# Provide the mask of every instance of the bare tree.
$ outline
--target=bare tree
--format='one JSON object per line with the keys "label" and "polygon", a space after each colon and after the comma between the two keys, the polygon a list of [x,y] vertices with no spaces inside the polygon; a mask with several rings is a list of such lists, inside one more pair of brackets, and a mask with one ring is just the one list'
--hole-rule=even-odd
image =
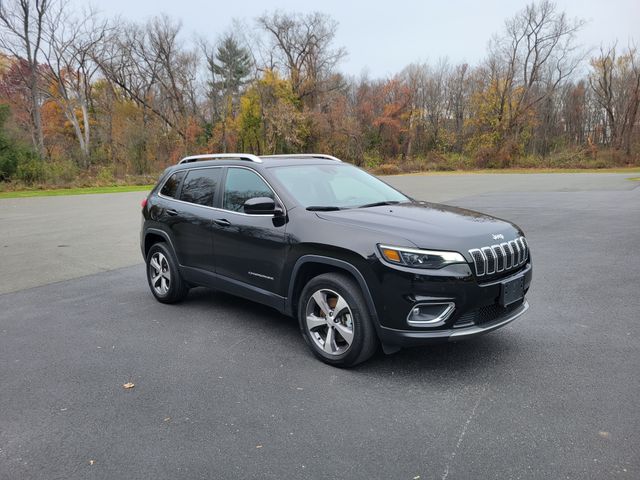
{"label": "bare tree", "polygon": [[266,14],[258,18],[258,24],[267,32],[270,39],[266,47],[273,52],[272,62],[286,72],[295,93],[312,107],[316,106],[318,93],[339,87],[331,82],[333,69],[346,54],[346,50],[342,47],[334,48],[333,43],[337,29],[337,22],[327,15],[317,12],[305,15],[276,12],[271,14]]}
{"label": "bare tree", "polygon": [[109,44],[96,58],[104,76],[126,95],[144,109],[145,115],[149,112],[153,113],[182,138],[186,139],[187,120],[197,114],[197,75],[198,59],[195,52],[184,49],[178,40],[181,25],[172,21],[165,15],[151,19],[145,26],[134,24],[126,24],[114,32]]}
{"label": "bare tree", "polygon": [[585,23],[577,20],[570,21],[564,12],[558,12],[555,4],[548,0],[544,0],[539,3],[532,3],[514,17],[506,22],[506,32],[503,37],[495,39],[490,47],[488,70],[499,97],[498,121],[506,134],[518,136],[526,124],[527,117],[536,106],[555,92],[556,88],[575,71],[583,57],[577,53],[574,42],[576,33]]}
{"label": "bare tree", "polygon": [[615,44],[607,49],[601,48],[600,55],[591,61],[592,71],[589,77],[589,83],[594,95],[595,100],[604,113],[606,120],[604,127],[604,142],[618,149],[623,149],[628,156],[631,152],[631,140],[637,117],[640,103],[640,59],[635,46],[630,47],[618,57]]}
{"label": "bare tree", "polygon": [[73,127],[80,149],[84,166],[88,166],[90,156],[91,136],[90,110],[92,86],[98,71],[98,65],[93,61],[94,53],[107,36],[107,21],[99,20],[94,12],[89,10],[79,17],[74,17],[67,8],[50,12],[45,16],[44,28],[46,44],[42,51],[47,67],[44,71],[45,79],[51,88],[50,96],[58,104]]}
{"label": "bare tree", "polygon": [[455,150],[462,151],[464,122],[467,113],[470,94],[469,65],[465,63],[456,66],[450,71],[447,79],[448,105],[449,115],[453,122],[453,132],[455,136]]}
{"label": "bare tree", "polygon": [[44,154],[44,140],[41,116],[41,104],[42,100],[39,73],[39,61],[41,57],[44,33],[44,21],[48,11],[53,7],[59,7],[59,2],[55,0],[0,0],[0,48],[17,60],[23,58],[26,62],[27,68],[22,80],[27,88],[30,96],[30,115],[32,126],[32,138],[34,146],[40,155]]}

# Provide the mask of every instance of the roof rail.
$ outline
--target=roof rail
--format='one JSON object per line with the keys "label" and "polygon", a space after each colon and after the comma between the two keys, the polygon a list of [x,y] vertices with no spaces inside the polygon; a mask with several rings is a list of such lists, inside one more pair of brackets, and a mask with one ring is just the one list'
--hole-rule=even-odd
{"label": "roof rail", "polygon": [[322,154],[310,153],[312,154],[288,154],[266,155],[261,157],[266,158],[315,158],[333,160],[333,161],[342,162],[340,159],[330,155]]}
{"label": "roof rail", "polygon": [[246,160],[257,163],[262,163],[262,161],[259,157],[252,154],[240,153],[220,153],[218,154],[207,154],[187,156],[180,160],[178,164],[181,164],[199,161],[209,160],[224,159],[235,159]]}

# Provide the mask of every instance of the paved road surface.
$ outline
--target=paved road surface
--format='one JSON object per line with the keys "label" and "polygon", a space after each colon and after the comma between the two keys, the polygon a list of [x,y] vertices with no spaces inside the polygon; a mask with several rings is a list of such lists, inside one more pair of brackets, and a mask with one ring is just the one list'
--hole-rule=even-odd
{"label": "paved road surface", "polygon": [[[0,252],[2,260],[2,274],[0,278],[0,294],[135,264],[141,262],[137,232],[140,224],[140,201],[146,195],[142,192],[129,193],[0,200]],[[450,202],[456,199],[487,193],[631,190],[639,184],[628,180],[629,174],[601,174],[579,173],[575,174],[509,174],[437,175],[433,176],[409,175],[386,177],[387,181],[415,198],[439,202]]]}
{"label": "paved road surface", "polygon": [[[197,288],[181,306],[160,306],[148,292],[137,248],[139,194],[0,201],[0,292],[0,317],[0,479],[168,478],[437,478],[640,478],[640,346],[640,296],[640,189],[622,175],[571,175],[394,177],[388,180],[415,196],[474,208],[514,220],[526,231],[534,259],[534,283],[528,299],[533,307],[523,319],[501,330],[470,342],[407,350],[392,356],[381,355],[353,370],[336,370],[313,359],[301,340],[294,321],[255,304]],[[137,384],[131,391],[120,388],[127,380]]]}

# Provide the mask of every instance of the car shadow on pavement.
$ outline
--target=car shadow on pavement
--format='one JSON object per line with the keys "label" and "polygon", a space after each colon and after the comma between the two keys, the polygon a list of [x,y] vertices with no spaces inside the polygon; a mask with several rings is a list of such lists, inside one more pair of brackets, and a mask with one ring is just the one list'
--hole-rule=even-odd
{"label": "car shadow on pavement", "polygon": [[[428,376],[445,382],[458,381],[467,377],[476,379],[485,372],[490,373],[507,365],[516,363],[515,357],[521,353],[522,337],[508,328],[490,333],[470,340],[408,348],[389,355],[384,354],[380,349],[376,355],[366,362],[350,369],[353,374],[386,377],[393,375],[404,377],[415,375],[422,377]],[[185,303],[197,310],[219,311],[234,318],[229,324],[230,328],[242,329],[244,334],[260,336],[270,335],[274,343],[287,342],[293,350],[293,354],[313,358],[300,334],[297,321],[272,309],[257,303],[228,294],[203,288],[194,288]]]}
{"label": "car shadow on pavement", "polygon": [[396,353],[389,355],[380,352],[367,362],[357,367],[358,371],[371,375],[375,372],[386,375],[398,375],[405,376],[418,375],[422,377],[428,376],[435,380],[446,383],[475,379],[504,369],[505,366],[516,364],[516,357],[520,354],[522,345],[518,344],[518,336],[510,333],[497,331],[474,339],[452,343],[436,344],[403,349]]}

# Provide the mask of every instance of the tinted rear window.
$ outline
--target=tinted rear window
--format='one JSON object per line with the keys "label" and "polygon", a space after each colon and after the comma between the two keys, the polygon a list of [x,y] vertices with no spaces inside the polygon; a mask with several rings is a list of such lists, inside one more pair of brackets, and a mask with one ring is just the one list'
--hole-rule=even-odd
{"label": "tinted rear window", "polygon": [[168,197],[175,198],[177,191],[181,181],[185,174],[184,170],[173,174],[169,178],[164,184],[160,192],[164,196]]}
{"label": "tinted rear window", "polygon": [[212,206],[219,183],[221,168],[210,168],[208,169],[198,169],[189,171],[185,180],[184,180],[180,196],[180,200],[206,206]]}

